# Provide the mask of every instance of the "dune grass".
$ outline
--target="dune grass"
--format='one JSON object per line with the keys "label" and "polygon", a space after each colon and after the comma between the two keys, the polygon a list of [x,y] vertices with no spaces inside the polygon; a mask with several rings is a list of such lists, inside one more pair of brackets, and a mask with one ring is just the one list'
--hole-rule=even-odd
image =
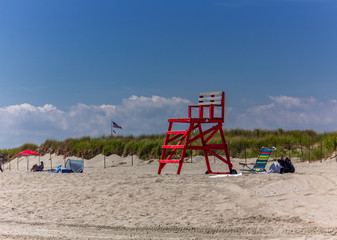
{"label": "dune grass", "polygon": [[[285,130],[281,129],[273,130],[253,129],[255,130],[235,129],[224,130],[224,133],[231,157],[242,158],[251,158],[256,157],[259,150],[262,146],[269,147],[275,146],[278,149],[272,153],[272,157],[277,158],[281,156],[296,157],[301,159],[310,161],[319,160],[330,155],[336,150],[337,142],[337,132],[330,132],[318,133],[312,130]],[[155,135],[143,135],[138,137],[130,136],[121,136],[92,138],[87,136],[79,138],[69,138],[63,141],[49,139],[39,146],[31,143],[27,143],[17,148],[0,150],[0,154],[3,158],[12,159],[21,151],[29,149],[39,152],[42,155],[51,153],[67,156],[77,156],[85,159],[89,159],[99,154],[109,155],[114,154],[125,156],[136,154],[142,159],[149,159],[154,158],[159,159],[162,149],[161,150],[165,137],[164,133]],[[209,143],[221,143],[220,134],[216,134]],[[202,151],[187,151],[187,158],[191,155],[203,155]],[[224,154],[220,151],[219,154]]]}

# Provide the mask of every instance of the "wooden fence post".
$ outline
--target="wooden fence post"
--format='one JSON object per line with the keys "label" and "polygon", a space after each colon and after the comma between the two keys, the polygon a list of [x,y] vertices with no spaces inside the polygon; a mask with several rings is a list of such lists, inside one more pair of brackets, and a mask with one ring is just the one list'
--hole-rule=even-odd
{"label": "wooden fence post", "polygon": [[321,164],[322,162],[323,155],[322,148],[322,140],[321,142]]}
{"label": "wooden fence post", "polygon": [[311,142],[309,138],[309,150],[308,148],[309,152],[309,164],[310,162],[310,150],[311,150],[310,146]]}

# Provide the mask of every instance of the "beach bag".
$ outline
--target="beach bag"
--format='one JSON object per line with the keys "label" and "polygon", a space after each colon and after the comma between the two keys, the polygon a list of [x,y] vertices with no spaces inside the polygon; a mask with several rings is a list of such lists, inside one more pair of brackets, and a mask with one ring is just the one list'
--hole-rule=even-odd
{"label": "beach bag", "polygon": [[277,161],[281,167],[280,172],[281,174],[284,173],[285,165],[285,160],[284,159],[281,159],[277,160]]}
{"label": "beach bag", "polygon": [[292,163],[290,159],[288,158],[286,158],[285,161],[284,173],[293,173],[295,172],[295,168]]}
{"label": "beach bag", "polygon": [[288,158],[287,157],[284,161],[283,159],[278,160],[278,161],[282,167],[281,173],[293,173],[295,172],[295,168],[292,163],[290,159]]}

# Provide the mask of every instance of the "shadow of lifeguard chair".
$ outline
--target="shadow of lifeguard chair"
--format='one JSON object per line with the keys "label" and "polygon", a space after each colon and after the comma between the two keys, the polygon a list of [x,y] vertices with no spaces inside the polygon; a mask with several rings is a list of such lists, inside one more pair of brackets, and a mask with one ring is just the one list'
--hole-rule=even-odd
{"label": "shadow of lifeguard chair", "polygon": [[[168,163],[178,163],[177,175],[178,173],[179,175],[183,164],[185,155],[187,150],[202,150],[205,158],[207,170],[205,174],[219,174],[238,173],[232,167],[228,149],[223,132],[222,125],[224,121],[224,100],[225,96],[224,92],[207,92],[199,94],[199,100],[197,105],[192,105],[188,107],[188,118],[168,119],[169,124],[162,150],[161,158],[159,162],[158,174],[160,174],[164,166]],[[229,171],[227,172],[212,172],[208,156],[210,154],[227,164]],[[185,130],[173,130],[173,123],[178,123],[187,124],[188,128]],[[210,141],[217,133],[220,135],[221,143],[216,144],[214,143],[210,143]],[[193,108],[198,110],[198,117],[192,117]],[[224,152],[226,159],[217,154],[222,151]],[[180,159],[173,159],[173,157],[179,155],[180,151]],[[208,109],[208,117],[203,116],[206,114]]]}

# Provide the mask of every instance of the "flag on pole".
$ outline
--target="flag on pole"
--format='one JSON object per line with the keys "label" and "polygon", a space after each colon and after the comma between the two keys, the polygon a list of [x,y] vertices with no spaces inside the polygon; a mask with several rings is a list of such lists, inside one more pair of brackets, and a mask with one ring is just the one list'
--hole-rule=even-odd
{"label": "flag on pole", "polygon": [[118,128],[122,129],[122,127],[118,125],[118,124],[113,121],[113,126],[114,128]]}

